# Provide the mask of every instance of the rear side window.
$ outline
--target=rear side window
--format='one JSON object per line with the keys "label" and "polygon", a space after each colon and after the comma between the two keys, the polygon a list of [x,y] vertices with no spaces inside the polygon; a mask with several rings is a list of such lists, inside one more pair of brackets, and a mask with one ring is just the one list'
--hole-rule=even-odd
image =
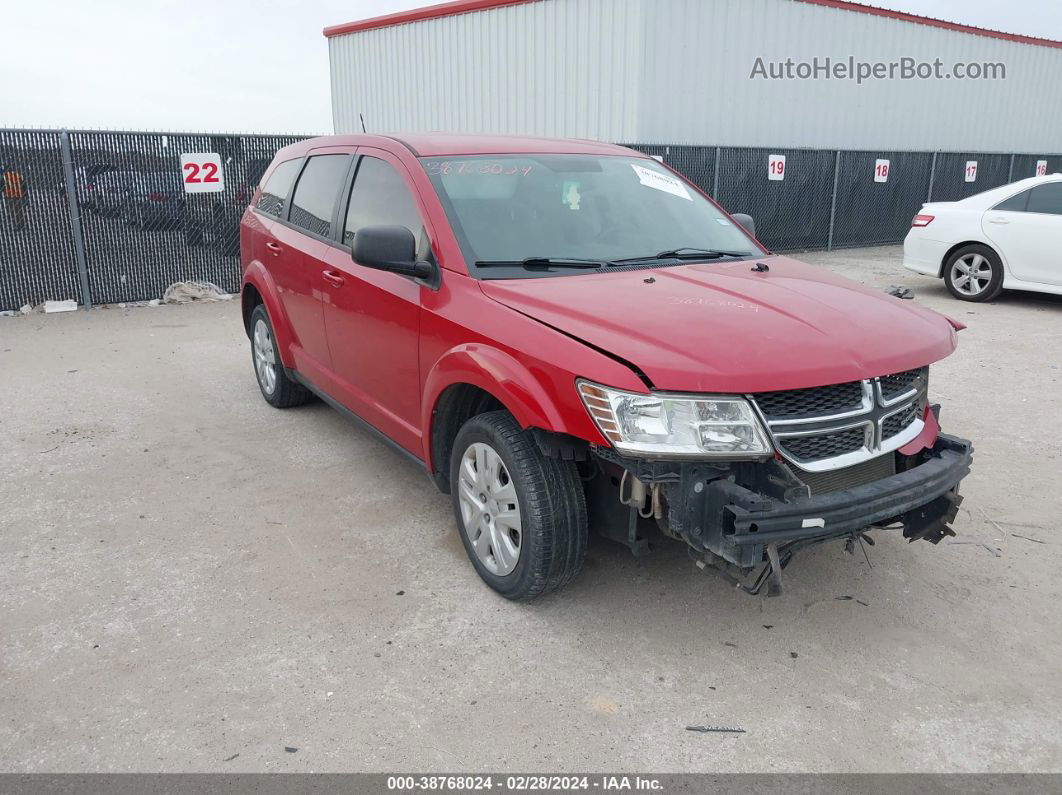
{"label": "rear side window", "polygon": [[1062,182],[1053,182],[1040,185],[1031,190],[1028,203],[1027,210],[1029,212],[1058,215],[1062,215]]}
{"label": "rear side window", "polygon": [[330,237],[332,228],[331,222],[339,189],[346,176],[351,156],[346,154],[330,154],[310,157],[298,180],[292,199],[289,217],[290,222],[317,235]]}
{"label": "rear side window", "polygon": [[256,206],[261,211],[278,218],[283,210],[284,203],[288,196],[293,182],[301,164],[301,158],[283,162],[276,167],[263,187]]}
{"label": "rear side window", "polygon": [[996,205],[993,209],[999,211],[1006,211],[1025,212],[1030,192],[1032,191],[1026,190]]}
{"label": "rear side window", "polygon": [[410,190],[401,175],[388,163],[378,158],[363,156],[359,164],[348,205],[342,241],[347,245],[351,245],[357,230],[365,226],[398,225],[407,227],[419,241],[423,240],[423,225]]}

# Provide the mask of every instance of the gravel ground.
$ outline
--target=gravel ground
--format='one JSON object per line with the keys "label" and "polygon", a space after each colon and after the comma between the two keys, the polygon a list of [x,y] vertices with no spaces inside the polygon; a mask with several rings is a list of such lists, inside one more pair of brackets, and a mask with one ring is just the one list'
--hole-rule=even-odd
{"label": "gravel ground", "polygon": [[[912,285],[919,301],[968,323],[958,353],[934,368],[931,386],[946,429],[973,439],[978,453],[952,544],[908,544],[895,533],[879,532],[868,562],[831,544],[806,552],[786,571],[787,594],[777,599],[748,597],[696,568],[678,543],[638,561],[617,545],[594,541],[583,573],[569,588],[529,606],[507,603],[478,582],[457,538],[449,504],[415,467],[320,402],[282,413],[267,406],[257,393],[236,303],[101,311],[0,319],[0,769],[7,771],[331,771],[423,770],[886,771],[1062,771],[1062,639],[1059,512],[1062,426],[1062,298],[1007,294],[988,307],[957,303],[935,281],[903,272],[898,247],[809,254],[803,257],[873,285]],[[747,729],[741,736],[687,732],[690,724],[729,724]]]}

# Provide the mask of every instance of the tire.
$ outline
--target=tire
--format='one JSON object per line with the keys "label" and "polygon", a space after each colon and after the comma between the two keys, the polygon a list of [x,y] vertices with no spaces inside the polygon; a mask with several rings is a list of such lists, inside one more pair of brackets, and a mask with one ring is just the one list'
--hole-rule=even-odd
{"label": "tire", "polygon": [[[516,601],[528,601],[564,586],[578,574],[584,560],[587,541],[587,521],[585,495],[574,463],[544,456],[531,434],[521,428],[507,411],[496,411],[474,416],[458,431],[450,463],[453,505],[461,539],[472,565],[486,584],[506,598]],[[497,459],[492,467],[488,454],[493,453]],[[494,552],[495,543],[503,550],[501,556]]]}
{"label": "tire", "polygon": [[999,256],[993,249],[981,244],[971,244],[955,250],[944,263],[943,278],[948,291],[958,299],[971,302],[986,302],[995,299],[1002,290],[1003,276],[1003,267]]}
{"label": "tire", "polygon": [[310,393],[301,385],[289,378],[281,361],[272,325],[264,305],[259,303],[252,312],[250,321],[252,362],[260,390],[264,399],[275,408],[288,408],[303,404],[309,399]]}

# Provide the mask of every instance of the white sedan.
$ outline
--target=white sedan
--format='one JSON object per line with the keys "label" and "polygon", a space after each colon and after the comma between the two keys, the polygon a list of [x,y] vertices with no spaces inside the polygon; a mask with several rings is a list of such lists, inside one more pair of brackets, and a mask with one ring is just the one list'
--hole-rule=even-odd
{"label": "white sedan", "polygon": [[1062,173],[1026,179],[981,193],[959,201],[925,204],[912,221],[912,226],[904,242],[904,266],[911,271],[944,279],[947,289],[958,299],[980,302],[994,299],[1003,288],[1062,294]]}

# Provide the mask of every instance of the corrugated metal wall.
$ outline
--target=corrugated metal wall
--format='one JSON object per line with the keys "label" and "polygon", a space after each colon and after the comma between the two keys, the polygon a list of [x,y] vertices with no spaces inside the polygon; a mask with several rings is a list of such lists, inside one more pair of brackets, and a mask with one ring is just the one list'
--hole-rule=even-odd
{"label": "corrugated metal wall", "polygon": [[[1056,151],[1062,148],[1062,105],[1056,98],[1062,71],[1062,49],[1030,45],[787,0],[544,0],[344,35],[329,39],[335,131],[357,131],[361,112],[370,130],[498,132],[598,138],[616,142],[836,148],[997,151]],[[926,61],[1000,61],[1007,65],[1007,80],[889,81],[788,80],[768,81],[748,77],[758,56],[771,60],[849,57],[870,61],[891,61],[907,56]]]}
{"label": "corrugated metal wall", "polygon": [[607,11],[600,0],[545,0],[344,35],[329,40],[335,132],[360,132],[359,112],[364,115],[368,131],[451,131],[575,136],[605,140],[636,140],[638,96],[636,90],[642,45],[640,26],[642,0],[607,0]]}

